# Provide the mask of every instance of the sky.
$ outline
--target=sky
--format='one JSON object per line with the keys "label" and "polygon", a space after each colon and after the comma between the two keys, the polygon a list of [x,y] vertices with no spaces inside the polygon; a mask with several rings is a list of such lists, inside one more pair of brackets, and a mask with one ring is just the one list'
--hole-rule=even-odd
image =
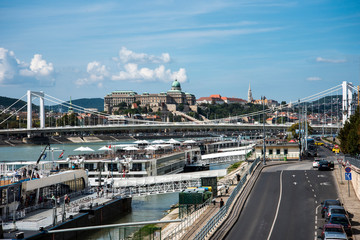
{"label": "sky", "polygon": [[[168,91],[174,78],[179,81],[184,92],[192,93],[198,98],[215,94],[246,99],[250,83],[254,99],[259,99],[263,96],[279,101],[295,101],[338,85],[347,80],[358,86],[360,78],[360,1],[342,0],[306,0],[296,1],[286,0],[178,1],[167,0],[149,1],[67,1],[37,1],[0,0],[0,96],[19,98],[25,95],[27,90],[39,91],[62,100],[85,98],[102,98],[115,90],[132,90],[140,94],[144,92],[155,93]],[[47,105],[53,104],[45,101]]]}

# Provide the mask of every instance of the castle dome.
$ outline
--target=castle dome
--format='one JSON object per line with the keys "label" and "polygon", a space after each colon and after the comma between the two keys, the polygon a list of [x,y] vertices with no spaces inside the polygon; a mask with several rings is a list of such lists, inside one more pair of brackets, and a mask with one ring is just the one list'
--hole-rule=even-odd
{"label": "castle dome", "polygon": [[181,91],[181,87],[180,82],[176,81],[178,80],[176,78],[175,80],[172,84],[171,90],[177,90]]}

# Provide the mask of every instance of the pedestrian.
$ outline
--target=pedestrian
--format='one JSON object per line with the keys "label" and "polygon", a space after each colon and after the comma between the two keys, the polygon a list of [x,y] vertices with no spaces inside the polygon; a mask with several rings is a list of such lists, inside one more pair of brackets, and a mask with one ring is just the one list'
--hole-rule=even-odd
{"label": "pedestrian", "polygon": [[57,200],[57,206],[60,206],[60,196],[57,196],[56,202]]}
{"label": "pedestrian", "polygon": [[212,200],[213,205],[215,206],[216,204],[216,199],[214,197]]}
{"label": "pedestrian", "polygon": [[224,206],[224,202],[222,198],[221,197],[220,204],[220,208]]}
{"label": "pedestrian", "polygon": [[56,202],[56,198],[55,197],[53,193],[51,199],[53,206],[55,206]]}
{"label": "pedestrian", "polygon": [[99,199],[99,194],[100,190],[99,187],[96,188],[97,196]]}

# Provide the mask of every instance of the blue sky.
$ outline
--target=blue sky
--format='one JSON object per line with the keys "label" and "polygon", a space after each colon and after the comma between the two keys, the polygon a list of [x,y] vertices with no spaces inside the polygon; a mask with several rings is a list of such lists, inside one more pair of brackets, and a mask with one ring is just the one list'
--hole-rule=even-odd
{"label": "blue sky", "polygon": [[254,98],[259,99],[262,95],[280,101],[293,101],[333,87],[346,80],[358,86],[360,77],[360,2],[332,0],[291,1],[286,0],[185,1],[28,1],[1,0],[0,5],[0,96],[20,98],[29,90],[40,91],[63,100],[104,96],[114,90],[133,90],[139,93],[147,92],[156,93],[169,90],[174,77],[181,82],[183,91],[193,93],[197,98],[214,94],[230,97],[247,98],[248,87],[250,82]]}

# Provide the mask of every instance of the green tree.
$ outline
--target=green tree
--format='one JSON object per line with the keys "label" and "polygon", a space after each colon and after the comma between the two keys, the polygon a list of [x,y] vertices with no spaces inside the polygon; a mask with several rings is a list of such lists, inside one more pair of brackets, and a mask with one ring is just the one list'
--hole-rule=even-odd
{"label": "green tree", "polygon": [[[299,128],[299,123],[296,123],[292,125],[288,130],[290,132],[291,132],[294,138],[297,139],[299,138],[299,133],[298,135],[297,131]],[[307,121],[308,135],[311,135],[313,133],[313,129]],[[304,124],[304,122],[301,123]]]}
{"label": "green tree", "polygon": [[359,154],[360,152],[360,124],[359,107],[358,107],[355,112],[344,125],[344,126],[340,131],[338,137],[340,141],[340,147],[342,152],[346,154],[350,154],[352,155]]}

